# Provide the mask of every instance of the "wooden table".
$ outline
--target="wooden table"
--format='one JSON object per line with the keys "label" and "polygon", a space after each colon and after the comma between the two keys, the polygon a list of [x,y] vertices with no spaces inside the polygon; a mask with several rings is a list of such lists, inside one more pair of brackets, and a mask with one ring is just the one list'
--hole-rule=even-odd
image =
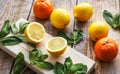
{"label": "wooden table", "polygon": [[[84,32],[84,39],[79,43],[70,47],[74,48],[77,51],[96,61],[96,64],[93,71],[92,70],[91,74],[120,74],[120,54],[119,56],[120,52],[118,55],[113,61],[105,63],[106,62],[102,62],[96,59],[94,54],[93,49],[94,44],[93,43],[89,38],[87,30],[89,26],[92,22],[96,20],[103,21],[105,22],[102,15],[103,11],[103,10],[107,10],[113,13],[114,14],[120,12],[120,0],[52,0],[55,8],[63,8],[67,10],[70,14],[71,20],[68,26],[64,29],[66,33],[70,34],[70,32],[74,29],[82,29]],[[43,24],[45,28],[48,33],[54,36],[56,36],[56,34],[58,30],[51,26],[49,19],[45,20],[41,20],[35,17],[34,15],[31,7],[34,2],[34,0],[0,0],[0,26],[4,23],[5,19],[10,19],[11,22],[13,22],[22,17],[32,22],[32,21],[36,21],[41,23]],[[87,1],[92,5],[94,9],[94,13],[91,19],[88,21],[84,23],[81,23],[77,21],[73,18],[73,7],[77,4],[82,2],[86,2]],[[0,50],[0,74],[9,74],[10,68],[12,64],[13,60],[13,57],[12,57],[4,51]],[[117,31],[113,29],[109,26],[109,33],[108,37],[112,38],[118,42],[119,44],[120,42],[120,31],[117,30]],[[36,73],[29,69],[28,68],[25,72],[25,74],[34,74]]]}

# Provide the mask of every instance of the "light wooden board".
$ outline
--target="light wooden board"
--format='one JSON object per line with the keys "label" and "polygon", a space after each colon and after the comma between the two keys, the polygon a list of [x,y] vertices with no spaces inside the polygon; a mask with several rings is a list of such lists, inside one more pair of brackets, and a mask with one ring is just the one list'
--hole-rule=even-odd
{"label": "light wooden board", "polygon": [[[68,46],[67,49],[64,54],[59,57],[57,57],[57,58],[50,55],[46,50],[45,45],[47,41],[51,38],[53,37],[49,34],[47,32],[43,41],[37,45],[37,48],[43,52],[44,53],[48,54],[48,56],[49,56],[47,60],[52,63],[55,64],[56,61],[58,61],[62,63],[66,60],[64,59],[70,56],[72,59],[74,63],[79,63],[77,62],[82,63],[86,65],[87,65],[88,69],[88,73],[91,71],[95,63],[94,61],[83,55],[72,48]],[[22,44],[11,46],[0,46],[0,48],[1,48],[6,52],[14,57],[16,57],[16,55],[20,52],[22,52],[24,54],[26,63],[29,64],[30,62],[28,54],[29,51],[33,49],[33,48],[23,43],[20,43]],[[49,70],[51,71],[47,70],[41,69],[34,65],[31,65],[30,68],[33,69],[36,73],[41,74],[41,73],[46,74],[53,74],[53,70]],[[27,20],[23,19],[19,19],[17,23],[18,24],[20,23],[18,22],[25,21]]]}

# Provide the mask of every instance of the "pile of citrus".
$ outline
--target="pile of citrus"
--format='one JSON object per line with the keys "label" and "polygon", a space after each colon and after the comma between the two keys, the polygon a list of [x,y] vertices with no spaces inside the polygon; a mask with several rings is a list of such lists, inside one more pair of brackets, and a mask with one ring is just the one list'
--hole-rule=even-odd
{"label": "pile of citrus", "polygon": [[[108,32],[109,32],[109,28],[107,24],[103,22],[99,21],[95,21],[89,26],[88,31],[89,36],[91,40],[96,41],[96,44],[94,46],[94,51],[97,59],[104,61],[110,61],[114,59],[117,56],[118,52],[118,45],[116,41],[110,38],[107,38]],[[34,4],[33,11],[36,17],[40,18],[41,19],[46,19],[50,17],[51,24],[56,28],[59,29],[63,29],[69,24],[70,20],[70,16],[68,12],[64,9],[63,8],[59,8],[53,9],[53,5],[51,1],[49,0],[37,0]],[[29,24],[25,30],[25,32],[24,33],[28,41],[33,43],[37,43],[41,42],[44,38],[45,34],[45,30],[42,24],[34,22],[33,22]],[[59,56],[65,52],[67,46],[67,42],[64,38],[58,37],[54,37],[47,41],[46,46],[47,51],[54,56]],[[88,3],[81,3],[75,6],[74,6],[73,10],[73,14],[74,18],[81,22],[84,22],[90,19],[93,13],[93,7]]]}

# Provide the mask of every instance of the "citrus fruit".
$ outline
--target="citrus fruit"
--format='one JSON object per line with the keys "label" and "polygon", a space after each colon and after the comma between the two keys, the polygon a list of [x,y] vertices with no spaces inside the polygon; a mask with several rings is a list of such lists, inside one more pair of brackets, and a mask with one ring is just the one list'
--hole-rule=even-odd
{"label": "citrus fruit", "polygon": [[46,47],[47,51],[52,55],[55,56],[59,56],[65,52],[67,46],[67,42],[64,38],[60,37],[54,37],[52,38],[47,42]]}
{"label": "citrus fruit", "polygon": [[73,10],[73,14],[76,20],[77,19],[79,21],[84,22],[88,20],[89,20],[93,13],[93,7],[88,3],[81,3],[77,5],[76,5]]}
{"label": "citrus fruit", "polygon": [[50,20],[53,26],[58,29],[63,29],[64,28],[69,24],[70,20],[70,16],[68,12],[64,9],[60,8],[58,8],[54,10],[53,11],[50,16]]}
{"label": "citrus fruit", "polygon": [[33,11],[36,17],[41,19],[45,19],[49,18],[50,15],[53,10],[53,5],[51,1],[52,0],[36,0],[36,2],[35,2],[33,7]]}
{"label": "citrus fruit", "polygon": [[24,33],[27,40],[32,43],[38,43],[43,40],[43,39],[45,35],[45,30],[43,26],[39,23],[35,22],[33,22],[29,24],[26,28]]}
{"label": "citrus fruit", "polygon": [[107,24],[99,21],[97,21],[93,22],[89,27],[88,29],[89,37],[92,39],[90,40],[96,41],[102,38],[107,36],[108,34],[109,29]]}
{"label": "citrus fruit", "polygon": [[112,60],[117,56],[118,52],[118,45],[116,41],[110,38],[103,38],[99,40],[98,40],[95,45],[94,47],[94,51],[97,58],[102,61],[111,61]]}

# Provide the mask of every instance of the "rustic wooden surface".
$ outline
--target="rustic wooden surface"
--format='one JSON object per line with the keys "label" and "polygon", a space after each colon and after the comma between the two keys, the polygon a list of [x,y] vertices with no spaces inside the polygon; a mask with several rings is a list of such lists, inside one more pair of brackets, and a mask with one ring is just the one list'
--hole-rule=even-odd
{"label": "rustic wooden surface", "polygon": [[[67,10],[70,14],[71,18],[71,20],[68,26],[64,29],[68,34],[74,29],[82,29],[84,32],[84,38],[81,42],[76,45],[73,45],[72,47],[79,52],[83,54],[96,61],[96,64],[93,71],[92,70],[91,74],[120,74],[120,54],[119,56],[120,52],[118,55],[114,60],[108,63],[102,62],[96,59],[94,54],[93,49],[94,44],[93,43],[89,38],[87,31],[87,29],[92,22],[96,20],[103,21],[104,21],[102,14],[103,10],[105,10],[105,9],[113,13],[114,14],[120,12],[120,0],[52,0],[54,5],[54,8],[63,8]],[[44,26],[47,32],[55,37],[58,30],[51,26],[49,19],[45,20],[41,20],[35,17],[32,11],[30,13],[31,6],[34,1],[35,0],[0,0],[0,26],[2,25],[5,19],[10,19],[11,22],[15,21],[21,17],[25,17],[24,18],[29,20],[30,21],[36,21],[41,23],[45,25]],[[84,23],[81,23],[77,21],[73,18],[73,7],[77,4],[82,2],[86,2],[86,1],[93,5],[94,11],[94,13],[91,19],[88,21]],[[10,55],[5,52],[1,50],[0,51],[0,74],[9,74],[10,68],[12,64],[13,59]],[[109,27],[110,31],[109,32],[109,37],[115,39],[119,44],[120,42],[120,31],[112,29],[113,28]],[[25,74],[34,74],[36,73],[29,69],[27,70],[26,70]],[[120,48],[120,43],[119,46]]]}

